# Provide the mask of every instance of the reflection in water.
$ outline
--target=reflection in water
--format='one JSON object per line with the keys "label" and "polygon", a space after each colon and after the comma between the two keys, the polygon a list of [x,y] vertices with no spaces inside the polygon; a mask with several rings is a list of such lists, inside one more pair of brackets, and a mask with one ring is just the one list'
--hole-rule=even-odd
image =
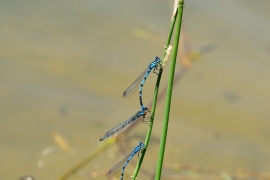
{"label": "reflection in water", "polygon": [[38,168],[41,168],[39,169],[43,168],[44,162],[45,159],[47,155],[48,155],[54,151],[55,151],[55,147],[47,147],[49,148],[45,148],[41,153],[41,156],[39,160],[38,161]]}

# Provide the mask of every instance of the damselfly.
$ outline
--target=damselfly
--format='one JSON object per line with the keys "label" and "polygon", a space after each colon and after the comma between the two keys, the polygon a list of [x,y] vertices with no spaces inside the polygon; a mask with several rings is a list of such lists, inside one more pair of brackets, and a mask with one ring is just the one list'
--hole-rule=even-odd
{"label": "damselfly", "polygon": [[127,98],[133,94],[136,91],[140,83],[139,98],[141,107],[144,112],[145,108],[142,102],[142,89],[145,82],[152,69],[154,69],[154,74],[155,72],[155,70],[159,67],[161,67],[161,63],[160,65],[161,59],[159,57],[155,57],[155,60],[149,64],[149,65],[137,79],[125,90],[123,94],[123,98]]}
{"label": "damselfly", "polygon": [[102,137],[99,140],[101,141],[108,138],[114,137],[121,133],[122,132],[130,125],[134,122],[140,117],[142,116],[143,117],[142,121],[144,122],[150,119],[151,115],[151,111],[146,107],[145,106],[145,110],[139,111],[132,116],[127,120],[121,123],[110,130]]}
{"label": "damselfly", "polygon": [[138,146],[135,147],[132,152],[128,155],[121,161],[112,168],[111,168],[107,174],[109,176],[110,176],[118,172],[118,169],[119,171],[122,166],[121,179],[122,180],[123,180],[124,171],[126,167],[129,162],[133,157],[134,156],[138,153],[141,153],[143,149],[145,146],[145,144],[141,142],[140,143],[139,141]]}

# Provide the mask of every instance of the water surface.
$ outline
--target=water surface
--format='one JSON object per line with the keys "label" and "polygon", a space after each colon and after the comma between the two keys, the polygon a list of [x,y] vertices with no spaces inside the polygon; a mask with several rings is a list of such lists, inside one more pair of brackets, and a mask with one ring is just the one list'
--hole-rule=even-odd
{"label": "water surface", "polygon": [[[6,1],[0,3],[0,141],[1,162],[0,179],[17,179],[23,175],[30,174],[39,179],[55,179],[82,159],[96,147],[101,144],[98,140],[105,132],[140,109],[137,94],[126,100],[121,98],[122,92],[145,68],[156,56],[161,56],[169,29],[172,2],[163,1],[85,1],[47,1],[41,2],[29,0],[25,1]],[[174,88],[165,162],[197,166],[232,173],[239,167],[255,171],[270,171],[270,123],[270,86],[269,82],[270,72],[270,21],[269,2],[239,1],[232,0],[220,2],[210,0],[204,1],[192,0],[186,2],[183,19],[183,27],[192,45],[197,47],[214,41],[218,46],[213,52],[203,55],[201,59],[193,62],[190,70]],[[108,168],[125,156],[117,152],[118,148],[114,147],[99,156],[72,179],[87,179],[87,172]],[[148,149],[152,152],[147,154],[144,167],[154,170],[158,151],[158,144],[154,140]],[[164,100],[158,107],[153,133],[154,139],[159,140],[163,116]],[[144,88],[144,103],[151,101],[155,76],[151,74]],[[74,153],[70,154],[59,147],[55,140],[55,132],[68,142]],[[148,126],[141,124],[132,132],[141,136],[145,135]],[[45,157],[43,167],[38,166],[42,151],[51,147],[52,151]],[[162,85],[166,83],[168,69],[166,69],[163,78]],[[137,36],[140,31],[148,32],[148,36]],[[131,174],[133,167],[128,167],[126,173]],[[106,179],[105,175],[95,179]],[[126,150],[133,149],[129,145]]]}

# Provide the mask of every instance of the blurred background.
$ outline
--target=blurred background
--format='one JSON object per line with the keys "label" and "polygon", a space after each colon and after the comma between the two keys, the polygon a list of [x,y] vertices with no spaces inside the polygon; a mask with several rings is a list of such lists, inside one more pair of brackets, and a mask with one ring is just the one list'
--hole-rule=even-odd
{"label": "blurred background", "polygon": [[[104,143],[97,140],[112,127],[125,120],[140,109],[137,92],[128,99],[122,99],[122,93],[140,74],[156,56],[162,57],[170,26],[173,1],[129,1],[119,0],[107,1],[79,0],[53,1],[14,0],[0,2],[0,163],[0,179],[6,180],[17,179],[28,174],[40,180],[56,179]],[[192,167],[201,168],[203,173],[218,172],[215,178],[211,175],[202,179],[225,179],[227,174],[232,174],[243,169],[250,172],[270,172],[270,80],[270,1],[234,0],[221,1],[209,0],[186,0],[184,11],[181,39],[185,38],[190,51],[197,52],[196,58],[188,56],[189,60],[196,59],[186,66],[188,70],[174,87],[165,160],[164,179],[181,179],[183,172],[190,174],[183,179],[194,179],[202,177],[200,172],[192,173]],[[140,123],[128,136],[133,140],[125,146],[126,153],[121,152],[116,145],[100,153],[97,157],[70,179],[107,179],[106,172],[132,150],[138,141],[143,141],[148,125]],[[155,170],[163,117],[164,99],[158,105],[152,139],[142,167],[150,172]],[[145,105],[152,99],[156,75],[151,74],[144,87],[143,98]],[[169,61],[162,78],[161,88],[166,85],[169,66]],[[126,170],[126,178],[132,174],[136,160]],[[140,173],[138,179],[151,179],[147,173]],[[214,47],[205,51],[201,50],[210,44]],[[176,71],[181,68],[181,59],[179,58]],[[251,179],[268,179],[264,177],[252,177]],[[226,173],[220,176],[220,172]]]}

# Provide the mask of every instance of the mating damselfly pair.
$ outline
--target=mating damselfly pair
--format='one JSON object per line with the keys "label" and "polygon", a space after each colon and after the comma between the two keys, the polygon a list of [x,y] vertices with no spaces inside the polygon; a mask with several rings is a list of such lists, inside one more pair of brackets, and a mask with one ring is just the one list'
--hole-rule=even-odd
{"label": "mating damselfly pair", "polygon": [[[150,109],[144,106],[142,100],[142,92],[143,86],[147,78],[152,70],[153,69],[154,73],[159,74],[154,71],[162,67],[160,63],[161,61],[159,57],[155,57],[155,60],[151,62],[148,66],[134,82],[125,90],[123,94],[123,98],[127,98],[131,96],[138,88],[139,86],[139,97],[140,105],[142,110],[139,111],[130,117],[130,118],[123,122],[119,124],[107,132],[104,136],[99,139],[100,141],[104,140],[108,138],[114,137],[118,135],[125,130],[132,124],[141,117],[142,117],[142,122],[146,122],[150,120],[151,118],[151,113]],[[143,142],[139,142],[137,146],[133,149],[131,153],[128,155],[121,161],[112,168],[110,170],[107,174],[108,175],[112,175],[116,173],[122,166],[122,169],[121,180],[123,180],[124,170],[127,165],[134,155],[141,152],[145,146]]]}

